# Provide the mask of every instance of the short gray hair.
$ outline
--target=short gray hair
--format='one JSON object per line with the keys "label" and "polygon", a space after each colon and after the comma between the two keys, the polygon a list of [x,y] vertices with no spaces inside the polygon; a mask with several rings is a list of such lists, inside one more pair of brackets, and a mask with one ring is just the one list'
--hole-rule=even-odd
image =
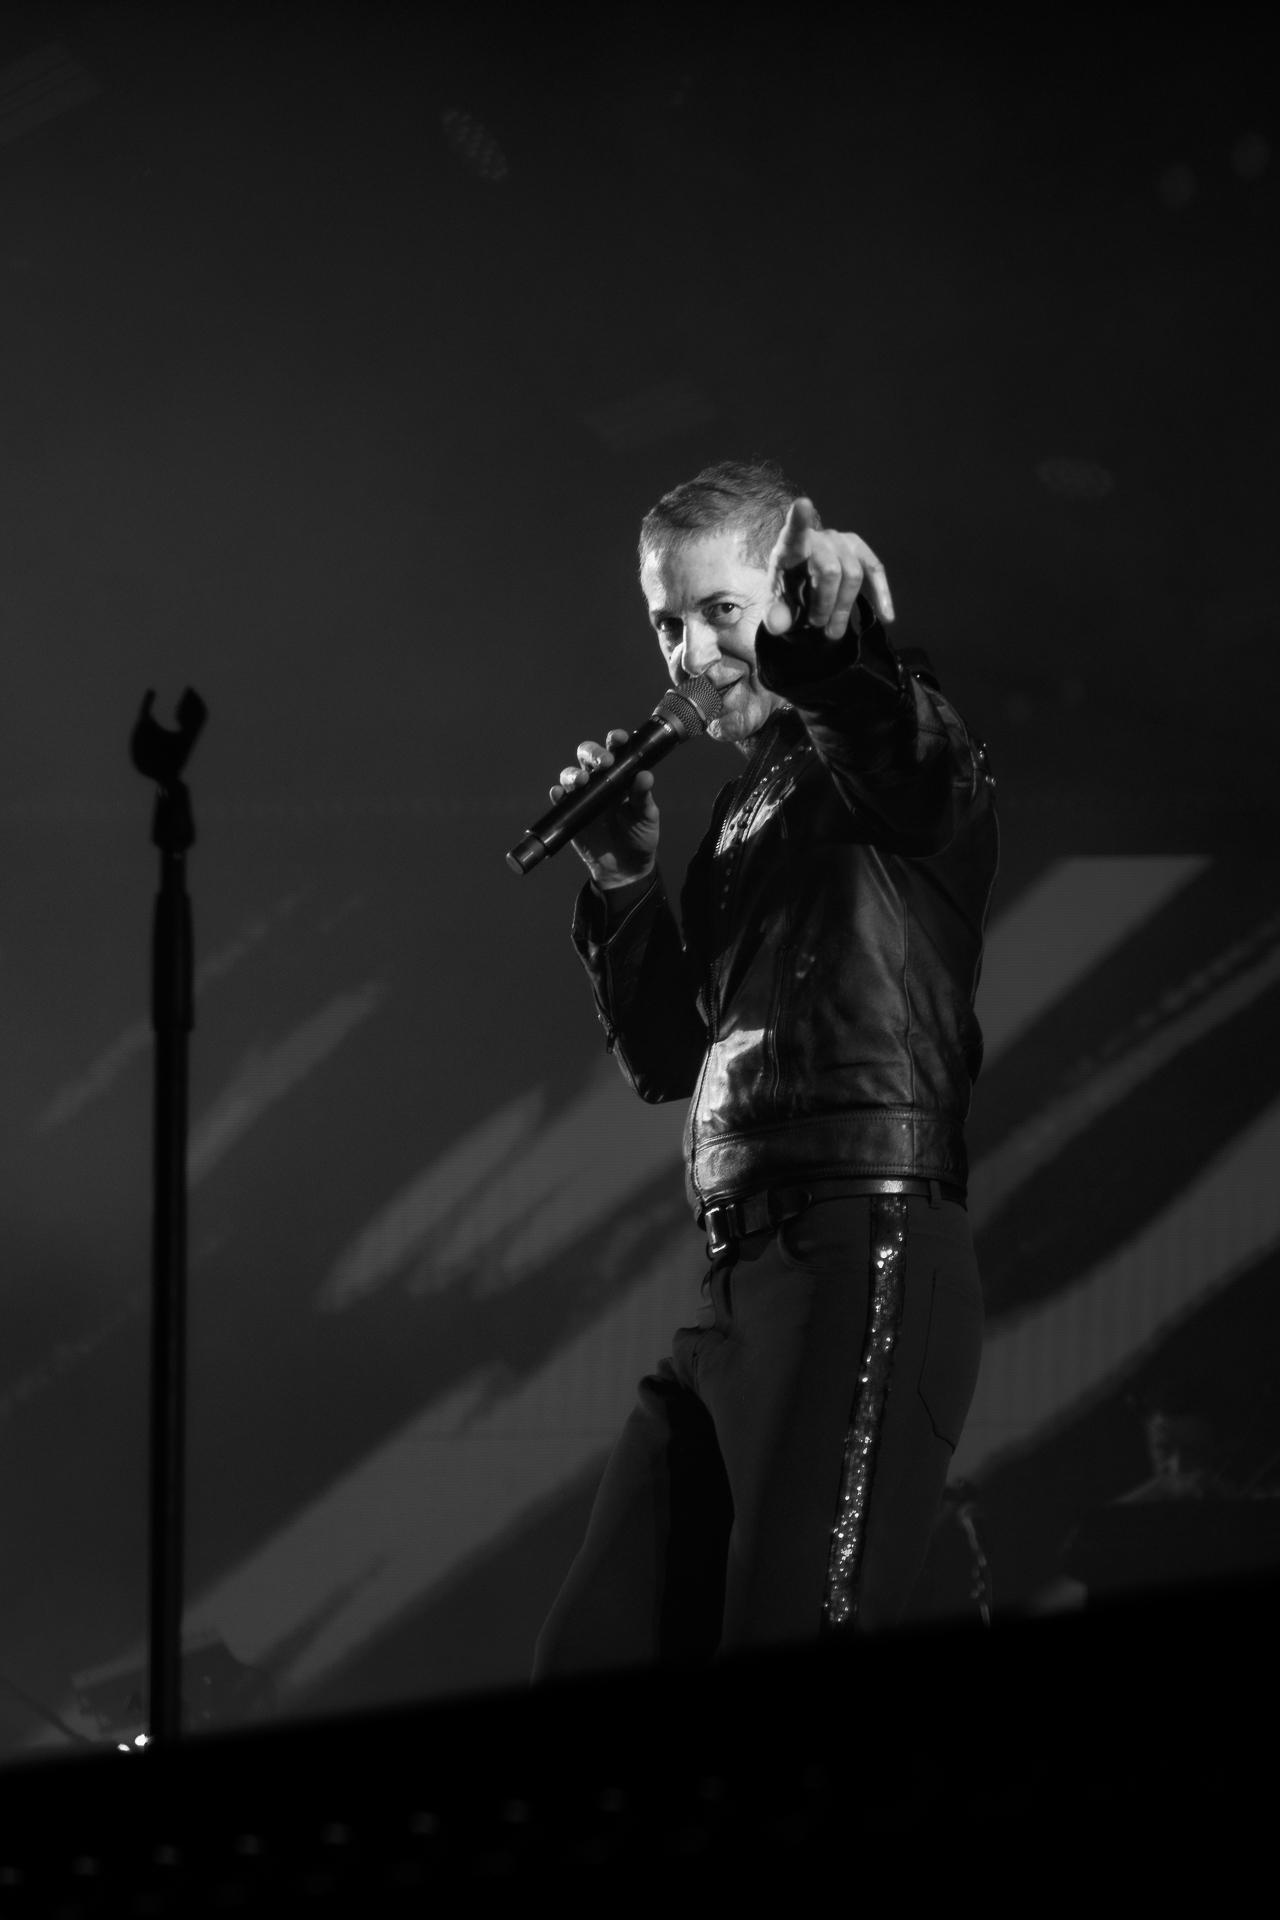
{"label": "short gray hair", "polygon": [[741,531],[748,560],[757,567],[765,567],[791,504],[801,493],[776,462],[760,458],[747,461],[724,461],[710,466],[664,494],[643,518],[639,540],[640,567],[653,555],[687,546],[700,539],[732,530]]}

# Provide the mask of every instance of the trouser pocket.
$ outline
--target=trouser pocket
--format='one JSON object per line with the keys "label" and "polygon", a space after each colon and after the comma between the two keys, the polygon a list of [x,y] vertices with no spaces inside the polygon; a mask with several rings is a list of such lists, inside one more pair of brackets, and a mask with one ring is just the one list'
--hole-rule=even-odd
{"label": "trouser pocket", "polygon": [[932,1278],[927,1333],[917,1379],[917,1393],[928,1415],[935,1434],[954,1450],[958,1442],[977,1382],[983,1336],[983,1304],[976,1277],[971,1287],[951,1283],[934,1274]]}

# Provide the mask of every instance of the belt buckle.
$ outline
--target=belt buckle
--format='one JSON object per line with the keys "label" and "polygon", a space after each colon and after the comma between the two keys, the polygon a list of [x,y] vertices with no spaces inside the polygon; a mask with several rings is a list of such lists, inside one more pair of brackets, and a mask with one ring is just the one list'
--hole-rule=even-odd
{"label": "belt buckle", "polygon": [[703,1223],[707,1239],[707,1252],[713,1258],[726,1251],[731,1244],[734,1236],[731,1231],[731,1208],[714,1206],[704,1210]]}

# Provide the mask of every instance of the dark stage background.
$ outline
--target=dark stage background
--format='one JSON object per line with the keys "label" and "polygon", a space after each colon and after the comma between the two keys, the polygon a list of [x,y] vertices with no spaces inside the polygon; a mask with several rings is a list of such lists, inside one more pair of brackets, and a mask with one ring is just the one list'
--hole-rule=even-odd
{"label": "dark stage background", "polygon": [[[957,1467],[976,1504],[999,1612],[1049,1604],[1080,1528],[1151,1476],[1141,1416],[1155,1401],[1205,1421],[1221,1503],[1172,1558],[1139,1541],[1137,1576],[1156,1583],[1263,1552],[1280,1462],[1276,1393],[1280,988],[1275,789],[1277,189],[1273,89],[1261,42],[1230,15],[987,16],[900,9],[732,13],[399,8],[9,5],[0,14],[0,581],[7,675],[0,760],[3,1252],[0,1298],[0,1753],[123,1732],[145,1629],[151,795],[129,767],[127,737],[144,691],[198,687],[212,713],[192,766],[199,1017],[192,1064],[189,1628],[209,1725],[424,1700],[520,1680],[634,1383],[690,1309],[699,1245],[681,1203],[678,1114],[632,1101],[607,1058],[567,941],[573,858],[520,880],[502,862],[577,739],[647,713],[663,684],[634,581],[635,526],[659,492],[713,458],[766,451],[887,562],[903,643],[928,646],[956,703],[988,741],[1003,800],[1004,858],[981,1002],[990,1056],[973,1112],[973,1207],[991,1308],[988,1357]],[[661,774],[668,869],[678,871],[733,757],[700,743]],[[968,1540],[943,1521],[919,1615],[972,1610]]]}

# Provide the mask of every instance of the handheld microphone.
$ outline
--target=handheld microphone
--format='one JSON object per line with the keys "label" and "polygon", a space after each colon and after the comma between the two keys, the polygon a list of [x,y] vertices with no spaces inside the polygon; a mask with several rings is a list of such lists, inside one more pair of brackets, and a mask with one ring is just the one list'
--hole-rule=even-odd
{"label": "handheld microphone", "polygon": [[651,767],[683,741],[701,734],[722,709],[721,695],[704,675],[666,692],[651,716],[616,753],[613,766],[594,774],[586,785],[570,790],[528,829],[524,838],[506,854],[506,863],[513,872],[525,873],[560,850],[591,819],[623,798],[638,772]]}

